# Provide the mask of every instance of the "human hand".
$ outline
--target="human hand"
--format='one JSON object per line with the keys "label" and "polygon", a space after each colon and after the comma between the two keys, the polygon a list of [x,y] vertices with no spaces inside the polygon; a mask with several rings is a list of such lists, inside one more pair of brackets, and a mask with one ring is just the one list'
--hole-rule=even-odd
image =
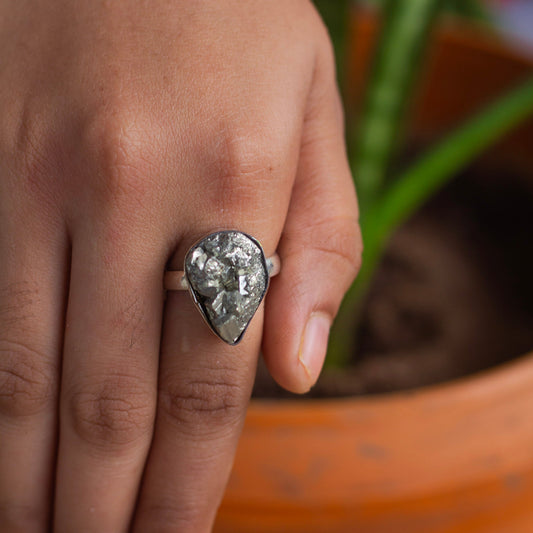
{"label": "human hand", "polygon": [[[278,383],[291,390],[304,393],[316,381],[325,354],[328,325],[357,270],[361,248],[355,197],[344,150],[342,118],[329,39],[315,11],[307,0],[107,1],[38,0],[3,3],[0,7],[0,267],[0,531],[47,532],[53,519],[55,532],[210,531],[225,486],[250,395],[261,340],[266,363]],[[165,268],[181,269],[185,252],[195,240],[218,229],[237,229],[257,237],[269,256],[277,249],[282,261],[281,275],[273,279],[266,299],[239,346],[227,346],[209,331],[186,293],[169,293],[165,303],[162,282]]]}

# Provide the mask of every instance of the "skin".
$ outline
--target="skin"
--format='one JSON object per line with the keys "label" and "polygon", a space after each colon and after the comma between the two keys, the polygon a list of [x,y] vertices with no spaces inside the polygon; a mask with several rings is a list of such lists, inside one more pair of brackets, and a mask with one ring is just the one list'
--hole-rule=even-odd
{"label": "skin", "polygon": [[[308,0],[173,0],[129,1],[24,0],[0,3],[0,383],[0,532],[208,532],[222,497],[246,411],[260,347],[273,377],[284,387],[302,394],[314,384],[323,363],[327,330],[323,327],[312,335],[312,358],[304,360],[306,323],[312,315],[323,325],[334,317],[344,293],[356,274],[361,250],[356,201],[345,153],[342,114],[336,86],[331,45],[322,23]],[[199,238],[218,229],[240,229],[258,238],[268,256],[278,249],[283,267],[239,346],[226,346],[209,331],[186,293],[163,293],[162,280],[165,268],[181,269],[185,252]]]}

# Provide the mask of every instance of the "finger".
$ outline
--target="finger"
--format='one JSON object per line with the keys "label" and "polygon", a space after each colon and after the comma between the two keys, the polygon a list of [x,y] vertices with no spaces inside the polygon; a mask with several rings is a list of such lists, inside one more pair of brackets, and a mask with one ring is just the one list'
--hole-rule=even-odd
{"label": "finger", "polygon": [[261,311],[254,319],[242,342],[236,346],[226,346],[208,330],[187,294],[169,294],[165,320],[160,382],[161,391],[159,400],[157,426],[134,528],[135,532],[156,531],[205,532],[210,531],[231,467],[254,377],[262,323]]}
{"label": "finger", "polygon": [[273,279],[266,305],[263,352],[266,363],[273,377],[284,387],[294,392],[304,393],[317,381],[326,353],[330,326],[345,292],[352,281],[358,269],[362,247],[357,217],[356,199],[345,151],[342,115],[338,94],[335,86],[331,60],[327,60],[327,66],[316,70],[317,83],[310,97],[302,138],[299,164],[288,214],[279,248],[282,264],[281,274]]}
{"label": "finger", "polygon": [[23,220],[2,202],[1,208],[0,239],[1,274],[0,279],[0,531],[7,533],[24,531],[30,533],[47,531],[50,518],[50,510],[53,493],[53,469],[55,453],[60,354],[62,343],[67,272],[67,240],[65,231],[51,220],[41,220],[33,223],[27,212]]}
{"label": "finger", "polygon": [[158,356],[163,299],[162,280],[165,258],[154,242],[133,225],[126,231],[115,231],[116,224],[94,223],[74,233],[71,283],[65,340],[60,413],[60,435],[55,506],[55,532],[117,532],[128,531],[144,463],[151,441],[156,400]]}
{"label": "finger", "polygon": [[[145,474],[133,530],[137,532],[151,531],[173,531],[202,533],[210,530],[227,481],[252,388],[262,332],[262,306],[258,309],[242,341],[237,346],[229,346],[210,332],[187,293],[169,292],[166,303],[160,364],[159,397],[155,434]],[[235,219],[225,227],[238,228],[260,238],[267,254],[274,251],[284,217],[271,209],[270,204],[283,204],[274,197],[285,195],[284,187],[271,182],[272,191],[264,196],[265,211],[279,222],[269,221],[259,209],[254,220],[250,215],[233,211]],[[182,265],[185,251],[202,233],[200,228],[198,234],[184,241],[172,265],[176,270]],[[210,226],[207,221],[204,235],[210,232],[216,223]],[[271,228],[267,236],[264,228]]]}

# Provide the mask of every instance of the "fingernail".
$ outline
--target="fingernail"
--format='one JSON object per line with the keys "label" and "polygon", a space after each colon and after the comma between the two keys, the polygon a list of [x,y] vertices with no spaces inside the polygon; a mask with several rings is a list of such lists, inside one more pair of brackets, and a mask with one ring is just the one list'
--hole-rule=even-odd
{"label": "fingernail", "polygon": [[323,313],[317,312],[310,315],[304,331],[298,356],[299,360],[305,371],[308,377],[310,387],[315,384],[321,371],[326,354],[331,323],[330,317]]}

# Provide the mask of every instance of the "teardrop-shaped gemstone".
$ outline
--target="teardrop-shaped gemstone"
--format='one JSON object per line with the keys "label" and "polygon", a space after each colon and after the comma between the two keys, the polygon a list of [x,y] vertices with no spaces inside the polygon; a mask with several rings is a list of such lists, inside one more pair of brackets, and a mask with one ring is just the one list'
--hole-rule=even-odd
{"label": "teardrop-shaped gemstone", "polygon": [[207,322],[214,332],[227,343],[233,345],[239,342],[262,300],[268,285],[268,275],[265,257],[260,244],[249,235],[236,231],[221,231],[207,236],[192,247],[185,258],[185,273],[192,296]]}

